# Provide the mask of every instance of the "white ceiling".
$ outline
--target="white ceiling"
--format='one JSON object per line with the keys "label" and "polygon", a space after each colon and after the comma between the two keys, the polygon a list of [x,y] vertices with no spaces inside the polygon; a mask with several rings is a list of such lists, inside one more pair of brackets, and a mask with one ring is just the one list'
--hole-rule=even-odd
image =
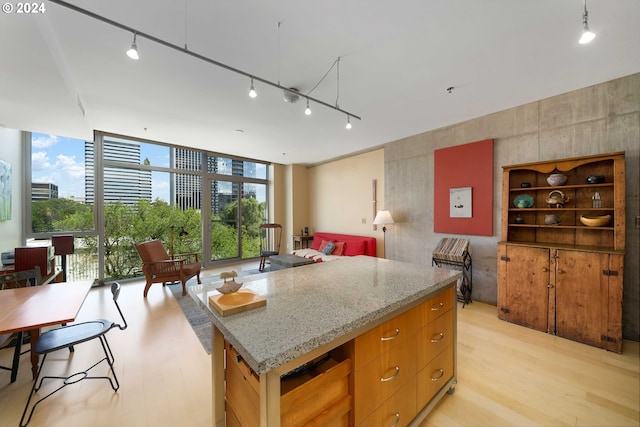
{"label": "white ceiling", "polygon": [[[108,0],[71,0],[74,5],[140,31],[261,78],[308,93],[340,56],[339,107],[362,118],[352,119],[353,129],[345,130],[346,118],[342,113],[311,102],[312,116],[304,116],[305,101],[285,104],[281,90],[255,82],[259,97],[248,98],[249,79],[143,38],[137,40],[141,60],[133,61],[125,55],[133,34],[46,0],[43,14],[0,13],[0,126],[91,140],[93,129],[280,163],[312,164],[376,147],[384,143],[634,73],[640,72],[640,0],[588,0],[589,24],[598,37],[589,45],[580,45],[583,0],[267,0]],[[310,96],[335,106],[338,87],[335,68]]]}

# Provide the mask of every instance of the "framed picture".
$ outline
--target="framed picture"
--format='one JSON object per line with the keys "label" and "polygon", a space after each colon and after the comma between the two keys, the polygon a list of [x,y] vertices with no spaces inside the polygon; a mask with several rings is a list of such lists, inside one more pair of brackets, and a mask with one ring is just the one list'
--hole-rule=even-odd
{"label": "framed picture", "polygon": [[5,161],[0,159],[0,221],[11,220],[11,212],[12,208],[11,203],[12,190],[11,171],[11,164]]}
{"label": "framed picture", "polygon": [[472,187],[464,187],[460,188],[450,188],[450,218],[472,218]]}

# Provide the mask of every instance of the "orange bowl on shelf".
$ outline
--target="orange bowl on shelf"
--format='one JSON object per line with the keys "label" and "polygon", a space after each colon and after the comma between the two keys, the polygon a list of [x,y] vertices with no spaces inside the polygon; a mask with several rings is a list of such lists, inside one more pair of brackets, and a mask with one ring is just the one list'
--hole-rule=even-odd
{"label": "orange bowl on shelf", "polygon": [[594,227],[599,227],[607,225],[611,220],[611,215],[591,216],[587,216],[583,215],[579,217],[583,225]]}

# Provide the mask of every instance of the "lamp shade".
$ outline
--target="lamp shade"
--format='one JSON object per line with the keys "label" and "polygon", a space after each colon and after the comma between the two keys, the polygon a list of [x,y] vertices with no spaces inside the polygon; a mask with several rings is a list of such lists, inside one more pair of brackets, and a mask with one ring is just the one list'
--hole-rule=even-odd
{"label": "lamp shade", "polygon": [[391,224],[395,223],[389,211],[385,210],[382,210],[377,212],[376,216],[373,223],[375,225],[379,225]]}
{"label": "lamp shade", "polygon": [[54,250],[54,255],[70,255],[74,253],[74,235],[54,235],[51,239]]}

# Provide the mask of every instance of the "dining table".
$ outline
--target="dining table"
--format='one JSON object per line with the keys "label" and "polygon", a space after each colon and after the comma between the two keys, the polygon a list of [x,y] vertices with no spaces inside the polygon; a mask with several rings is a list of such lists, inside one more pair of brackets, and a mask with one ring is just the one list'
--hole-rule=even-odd
{"label": "dining table", "polygon": [[[15,288],[0,290],[0,334],[30,331],[30,342],[34,344],[40,336],[40,328],[73,322],[84,302],[93,283],[92,279],[73,282],[57,282],[44,285]],[[33,352],[33,345],[31,345],[31,361],[33,378],[35,379],[38,371],[39,355]]]}

